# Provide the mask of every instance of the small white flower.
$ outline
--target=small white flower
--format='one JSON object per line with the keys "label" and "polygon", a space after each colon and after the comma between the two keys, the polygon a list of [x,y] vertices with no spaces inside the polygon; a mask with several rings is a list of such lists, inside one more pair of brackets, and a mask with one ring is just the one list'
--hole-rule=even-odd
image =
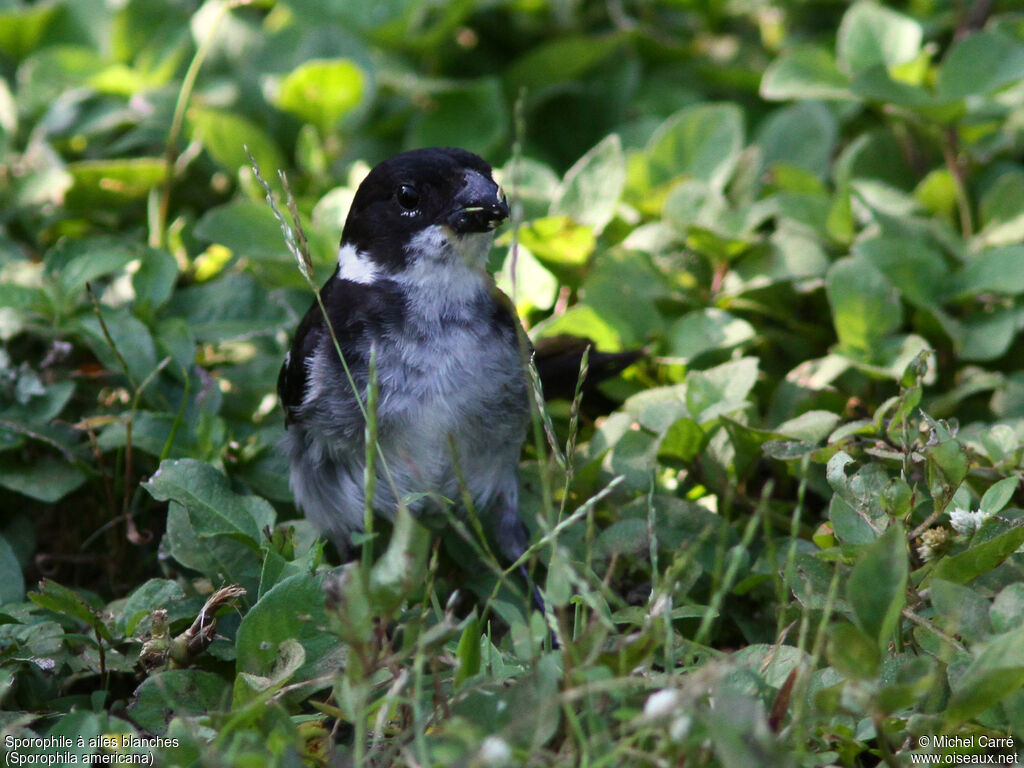
{"label": "small white flower", "polygon": [[512,756],[510,747],[506,741],[500,737],[492,735],[486,737],[483,741],[480,748],[478,756],[480,760],[484,765],[493,766],[497,768],[507,765],[510,761]]}
{"label": "small white flower", "polygon": [[661,719],[670,715],[677,709],[680,704],[680,694],[674,689],[663,689],[650,695],[644,704],[643,713],[644,717],[648,719]]}
{"label": "small white flower", "polygon": [[980,528],[983,522],[991,516],[991,513],[986,513],[979,509],[973,512],[960,508],[956,508],[950,515],[950,524],[956,532],[964,536],[971,536]]}

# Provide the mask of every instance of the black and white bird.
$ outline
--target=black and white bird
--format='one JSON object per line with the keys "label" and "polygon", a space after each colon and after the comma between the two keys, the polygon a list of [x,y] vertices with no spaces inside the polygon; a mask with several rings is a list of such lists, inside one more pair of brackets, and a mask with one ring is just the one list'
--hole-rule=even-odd
{"label": "black and white bird", "polygon": [[[509,207],[488,163],[468,151],[435,147],[402,153],[377,165],[358,187],[344,228],[335,272],[319,293],[359,396],[365,404],[373,348],[379,385],[377,426],[383,461],[377,460],[373,506],[376,513],[392,519],[399,501],[407,498],[414,513],[422,513],[439,498],[459,501],[467,491],[480,518],[489,522],[502,555],[512,561],[527,548],[527,532],[518,510],[517,466],[530,415],[518,320],[508,299],[497,289],[486,267],[494,230],[509,214]],[[286,415],[287,433],[284,444],[290,464],[290,484],[299,508],[346,556],[352,531],[362,531],[364,510],[365,418],[338,355],[319,305],[315,301],[301,322],[279,376],[278,391]]]}

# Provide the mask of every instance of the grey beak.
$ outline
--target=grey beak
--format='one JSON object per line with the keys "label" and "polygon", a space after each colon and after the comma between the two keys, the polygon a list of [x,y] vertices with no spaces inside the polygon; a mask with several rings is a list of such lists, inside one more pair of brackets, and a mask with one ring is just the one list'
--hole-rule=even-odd
{"label": "grey beak", "polygon": [[448,225],[458,234],[487,232],[494,229],[509,216],[509,208],[501,188],[491,179],[475,171],[467,171],[463,187],[456,196],[453,210],[447,218]]}

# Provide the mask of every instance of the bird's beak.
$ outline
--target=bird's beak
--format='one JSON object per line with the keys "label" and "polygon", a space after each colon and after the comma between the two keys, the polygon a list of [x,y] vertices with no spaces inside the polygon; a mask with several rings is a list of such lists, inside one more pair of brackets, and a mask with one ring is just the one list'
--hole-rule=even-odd
{"label": "bird's beak", "polygon": [[502,189],[491,179],[475,171],[467,171],[463,186],[456,196],[453,209],[447,218],[447,223],[456,234],[479,233],[492,231],[509,216],[509,208]]}

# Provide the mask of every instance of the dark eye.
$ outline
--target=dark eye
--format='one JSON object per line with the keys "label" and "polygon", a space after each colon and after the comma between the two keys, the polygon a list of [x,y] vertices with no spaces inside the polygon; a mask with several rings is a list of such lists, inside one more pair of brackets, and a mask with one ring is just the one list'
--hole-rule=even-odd
{"label": "dark eye", "polygon": [[403,185],[396,191],[396,198],[399,205],[407,211],[412,211],[416,209],[419,203],[420,197],[419,193],[412,185]]}

